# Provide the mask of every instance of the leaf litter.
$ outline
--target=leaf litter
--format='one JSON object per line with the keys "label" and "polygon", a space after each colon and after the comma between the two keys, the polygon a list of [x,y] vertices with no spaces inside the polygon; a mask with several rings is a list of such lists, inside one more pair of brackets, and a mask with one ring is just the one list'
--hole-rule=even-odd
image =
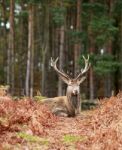
{"label": "leaf litter", "polygon": [[83,111],[79,116],[72,118],[62,117],[58,117],[54,115],[48,110],[47,106],[35,101],[26,98],[21,100],[14,100],[10,97],[5,97],[0,98],[0,143],[1,149],[24,150],[24,149],[33,150],[37,149],[50,150],[122,150],[122,93],[119,93],[116,97],[112,97],[101,100],[97,108],[93,109],[95,110]]}

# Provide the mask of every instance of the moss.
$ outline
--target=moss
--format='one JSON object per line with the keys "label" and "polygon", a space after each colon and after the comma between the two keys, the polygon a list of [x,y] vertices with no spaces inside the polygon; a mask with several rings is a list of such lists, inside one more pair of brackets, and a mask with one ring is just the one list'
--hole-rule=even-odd
{"label": "moss", "polygon": [[86,136],[81,136],[71,135],[70,134],[63,136],[63,137],[62,141],[67,144],[74,143],[80,141],[82,141],[86,139]]}
{"label": "moss", "polygon": [[43,145],[48,145],[49,143],[49,141],[47,139],[38,137],[38,136],[27,134],[23,132],[19,132],[18,134],[17,132],[17,136],[23,139],[28,142],[34,142],[41,143]]}
{"label": "moss", "polygon": [[45,99],[47,98],[43,96],[34,96],[34,100],[35,100],[39,102],[43,102],[44,98]]}

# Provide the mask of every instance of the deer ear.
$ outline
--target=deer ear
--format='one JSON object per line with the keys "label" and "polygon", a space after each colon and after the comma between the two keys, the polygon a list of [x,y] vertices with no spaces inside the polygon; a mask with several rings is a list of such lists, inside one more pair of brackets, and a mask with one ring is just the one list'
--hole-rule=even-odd
{"label": "deer ear", "polygon": [[87,78],[84,76],[79,79],[77,79],[77,84],[79,85]]}

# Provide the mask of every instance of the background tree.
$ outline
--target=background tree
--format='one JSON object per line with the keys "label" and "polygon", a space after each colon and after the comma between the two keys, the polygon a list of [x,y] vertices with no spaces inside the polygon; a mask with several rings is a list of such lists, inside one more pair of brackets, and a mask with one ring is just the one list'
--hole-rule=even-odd
{"label": "background tree", "polygon": [[15,86],[15,73],[14,70],[15,72],[14,64],[15,66],[14,62],[15,58],[14,59],[15,51],[15,34],[14,19],[14,8],[15,4],[14,0],[10,0],[10,15],[9,19],[10,25],[9,40],[8,51],[8,57],[7,72],[7,84],[11,86],[11,91],[12,95],[14,94]]}
{"label": "background tree", "polygon": [[1,3],[1,16],[3,19],[3,27],[2,25],[3,29],[3,48],[2,46],[3,52],[3,63],[4,69],[3,67],[4,71],[3,70],[4,74],[4,78],[3,76],[4,80],[4,81],[7,85],[7,69],[6,71],[7,65],[7,61],[6,63],[7,57],[7,33],[6,26],[5,26],[7,22],[6,6],[6,1],[2,0]]}
{"label": "background tree", "polygon": [[[80,41],[77,35],[75,46],[74,44],[74,74],[77,75],[80,70],[79,66],[78,65],[78,60],[80,55],[82,51],[82,44],[81,39]],[[81,8],[82,2],[82,0],[77,0],[76,5],[76,32],[78,35],[81,34],[82,29],[81,22],[82,24],[81,20],[82,6]]]}
{"label": "background tree", "polygon": [[26,95],[32,97],[33,95],[33,75],[34,59],[34,4],[33,6],[31,2],[28,7],[29,7],[28,10],[29,8],[28,21],[28,46],[27,61],[26,76],[26,89],[25,87],[26,91]]}
{"label": "background tree", "polygon": [[22,1],[18,0],[2,1],[0,3],[0,51],[0,84],[9,84],[11,93],[15,95],[24,95],[32,97],[38,93],[40,93],[45,96],[52,97],[65,94],[65,84],[62,83],[50,66],[50,57],[54,58],[59,57],[59,68],[68,74],[72,77],[80,71],[80,69],[84,66],[81,55],[85,55],[90,54],[90,59],[92,66],[89,72],[87,80],[84,83],[81,88],[83,97],[93,99],[98,97],[109,96],[114,92],[115,93],[122,89],[122,51],[122,47],[121,43],[122,37],[122,4],[121,0],[116,1],[112,0],[104,0],[106,1],[98,0],[62,0],[64,1],[56,0],[48,1],[50,0],[24,0]]}

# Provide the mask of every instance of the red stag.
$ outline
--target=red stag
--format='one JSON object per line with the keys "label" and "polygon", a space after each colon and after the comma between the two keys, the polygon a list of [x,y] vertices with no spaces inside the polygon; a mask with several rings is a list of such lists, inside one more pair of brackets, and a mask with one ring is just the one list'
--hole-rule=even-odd
{"label": "red stag", "polygon": [[51,110],[54,114],[64,116],[74,117],[75,116],[81,112],[81,106],[80,89],[80,85],[86,78],[85,74],[88,70],[90,67],[89,58],[89,54],[87,59],[83,55],[84,62],[85,60],[85,65],[84,69],[81,69],[81,71],[75,79],[74,77],[74,79],[70,77],[65,73],[61,71],[57,68],[57,64],[58,58],[54,61],[51,57],[51,65],[55,71],[56,71],[59,76],[67,85],[66,96],[63,96],[52,98],[45,100],[46,103],[50,104],[51,108]]}

